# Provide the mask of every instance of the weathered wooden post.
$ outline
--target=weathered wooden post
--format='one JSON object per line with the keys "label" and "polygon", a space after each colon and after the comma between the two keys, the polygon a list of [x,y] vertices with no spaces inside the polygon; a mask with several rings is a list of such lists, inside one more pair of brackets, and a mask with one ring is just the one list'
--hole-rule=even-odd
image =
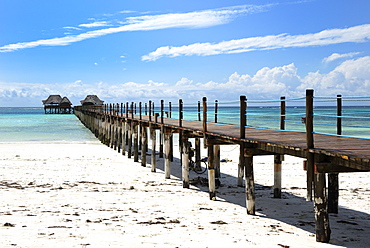
{"label": "weathered wooden post", "polygon": [[144,167],[146,167],[146,161],[147,145],[148,142],[147,137],[147,128],[143,123],[141,126],[142,141],[141,159],[141,165]]}
{"label": "weathered wooden post", "polygon": [[151,105],[152,107],[152,102],[153,101],[149,100],[149,121],[152,121],[152,108]]}
{"label": "weathered wooden post", "polygon": [[221,171],[220,164],[220,145],[214,145],[214,155],[215,171],[215,178],[218,179],[222,176],[221,175],[220,169]]}
{"label": "weathered wooden post", "polygon": [[201,119],[201,105],[199,100],[198,102],[198,120],[200,123]]}
{"label": "weathered wooden post", "polygon": [[182,99],[179,99],[179,127],[182,127],[183,113],[183,103]]}
{"label": "weathered wooden post", "polygon": [[139,102],[139,120],[142,120],[142,102]]}
{"label": "weathered wooden post", "polygon": [[315,184],[315,188],[314,190],[315,194],[314,198],[315,210],[315,218],[316,240],[317,242],[321,242],[328,243],[330,239],[331,230],[330,228],[328,211],[327,210],[328,204],[327,206],[326,186],[325,173],[316,173],[314,177]]}
{"label": "weathered wooden post", "polygon": [[129,116],[129,104],[130,103],[126,102],[126,120]]}
{"label": "weathered wooden post", "polygon": [[[240,188],[244,186],[243,181],[245,165],[245,160],[244,156],[245,144],[242,140],[239,146],[240,149],[239,154],[238,174],[238,179],[237,184]],[[246,113],[247,105],[246,100],[247,100],[245,96],[240,96],[240,139],[245,139],[245,135],[246,117]]]}
{"label": "weathered wooden post", "polygon": [[153,126],[153,124],[150,124],[150,136],[152,144],[152,148],[151,161],[151,172],[156,172],[156,130]]}
{"label": "weathered wooden post", "polygon": [[[113,148],[114,144],[114,120],[111,114],[110,119],[109,128],[110,132],[109,130],[110,134],[110,139],[109,144],[110,148]],[[112,113],[112,111],[109,112]]]}
{"label": "weathered wooden post", "polygon": [[197,171],[201,171],[201,160],[200,162],[201,156],[201,151],[200,138],[195,138],[195,165],[196,163],[195,168]]}
{"label": "weathered wooden post", "polygon": [[172,118],[172,104],[173,103],[169,102],[169,113],[168,117],[171,118]]}
{"label": "weathered wooden post", "polygon": [[[214,154],[214,145],[212,144],[208,144],[208,175],[209,191],[209,195],[211,200],[216,200],[216,195],[215,178],[215,166],[214,159],[215,161]],[[207,143],[209,143],[208,141]]]}
{"label": "weathered wooden post", "polygon": [[245,164],[245,169],[246,189],[246,199],[247,213],[251,215],[255,215],[255,197],[256,199],[255,192],[254,178],[253,163],[253,151],[249,150],[245,150],[244,154],[245,160],[244,158]]}
{"label": "weathered wooden post", "polygon": [[160,128],[159,139],[159,158],[163,158],[164,156],[164,127],[162,124]]}
{"label": "weathered wooden post", "polygon": [[122,151],[122,155],[125,155],[126,151],[126,145],[127,129],[127,124],[126,126],[127,121],[125,118],[122,122],[122,130],[121,135],[122,135],[121,139]]}
{"label": "weathered wooden post", "polygon": [[282,162],[284,159],[284,155],[274,155],[274,193],[274,198],[281,198],[281,179],[282,177],[281,172],[281,168]]}
{"label": "weathered wooden post", "polygon": [[121,151],[122,134],[122,120],[117,118],[117,122],[116,126],[117,132],[117,152],[120,153]]}
{"label": "weathered wooden post", "polygon": [[215,100],[215,104],[214,117],[214,122],[217,123],[218,121],[218,100]]}
{"label": "weathered wooden post", "polygon": [[[207,128],[207,98],[205,97],[204,96],[202,100],[203,104],[203,131],[204,137],[206,136]],[[205,145],[208,142],[204,142]]]}
{"label": "weathered wooden post", "polygon": [[182,174],[183,188],[189,188],[189,157],[190,147],[188,137],[186,133],[183,133],[182,138],[182,152],[181,150],[182,156]]}
{"label": "weathered wooden post", "polygon": [[128,139],[127,137],[128,143],[128,158],[131,158],[132,154],[132,141],[134,126],[134,124],[133,120],[130,120],[129,124],[128,122]]}
{"label": "weathered wooden post", "polygon": [[307,89],[306,92],[306,132],[307,154],[307,201],[312,201],[313,184],[314,170],[314,155],[313,151],[309,151],[314,148],[313,126],[313,95],[314,91],[311,89]]}
{"label": "weathered wooden post", "polygon": [[134,162],[138,162],[139,160],[139,155],[138,157],[139,149],[139,144],[138,140],[139,142],[138,131],[138,123],[134,122],[133,126],[134,130],[133,129],[134,135]]}
{"label": "weathered wooden post", "polygon": [[171,129],[169,128],[165,128],[164,130],[164,134],[165,152],[165,177],[166,179],[170,179],[171,171],[170,165],[171,165],[170,153],[171,149],[170,145],[170,140],[172,133]]}
{"label": "weathered wooden post", "polygon": [[164,118],[164,100],[161,100],[160,111],[161,115],[160,113],[161,120],[161,124],[163,124]]}

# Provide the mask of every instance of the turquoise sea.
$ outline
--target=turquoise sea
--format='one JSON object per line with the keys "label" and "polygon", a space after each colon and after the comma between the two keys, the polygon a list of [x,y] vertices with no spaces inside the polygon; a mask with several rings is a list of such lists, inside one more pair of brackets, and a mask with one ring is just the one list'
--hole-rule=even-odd
{"label": "turquoise sea", "polygon": [[[81,123],[74,114],[44,114],[43,108],[0,108],[0,142],[86,142],[97,141],[94,135],[86,128]],[[370,106],[345,106],[342,112],[342,135],[346,136],[364,138],[370,138]],[[280,107],[254,107],[247,108],[247,124],[249,127],[273,129],[280,129]],[[327,107],[315,107],[314,112],[314,131],[318,133],[323,133],[333,135],[337,133],[337,117],[336,107],[331,106]],[[207,121],[221,123],[228,125],[239,125],[239,108],[235,106],[220,106],[216,112],[214,106],[209,106],[207,113]],[[301,121],[305,114],[305,107],[287,107],[285,118],[285,130],[296,131],[305,131],[305,124]],[[198,112],[197,108],[185,106],[183,114],[185,120],[199,121]],[[178,109],[175,105],[171,110],[171,118],[178,118]],[[164,110],[169,113],[169,108]],[[156,108],[156,112],[161,111]]]}
{"label": "turquoise sea", "polygon": [[80,121],[72,114],[44,114],[44,108],[0,108],[0,142],[87,142],[96,140],[94,135],[82,125]]}

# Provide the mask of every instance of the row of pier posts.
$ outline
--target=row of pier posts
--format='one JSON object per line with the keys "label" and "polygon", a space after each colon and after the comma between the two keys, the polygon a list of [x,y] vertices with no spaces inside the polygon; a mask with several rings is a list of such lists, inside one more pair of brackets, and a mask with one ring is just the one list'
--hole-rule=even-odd
{"label": "row of pier posts", "polygon": [[[160,115],[154,112],[154,103],[149,102],[149,121],[142,121],[142,105],[139,104],[140,113],[139,117],[134,118],[134,104],[116,105],[116,109],[121,111],[114,111],[115,107],[105,107],[104,111],[86,111],[77,108],[76,115],[96,136],[103,143],[123,154],[133,158],[135,162],[139,162],[139,152],[141,156],[141,166],[147,166],[148,139],[151,139],[151,171],[156,173],[156,161],[157,149],[160,158],[164,158],[164,166],[165,178],[169,179],[171,175],[171,161],[173,161],[173,132],[179,133],[179,146],[181,158],[183,188],[189,188],[189,154],[191,148],[188,141],[195,136],[180,129],[170,128],[164,125],[163,101],[161,101]],[[329,199],[332,207],[328,210],[328,202],[325,173],[315,173],[315,161],[313,133],[313,90],[306,90],[306,115],[305,119],[306,129],[307,151],[307,200],[311,202],[314,197],[314,205],[316,221],[316,240],[320,242],[328,242],[330,238],[330,230],[328,212],[338,212],[338,174],[329,174]],[[256,154],[252,144],[242,141],[246,138],[247,114],[247,102],[245,96],[240,96],[240,149],[237,186],[244,186],[245,179],[245,188],[247,213],[255,215],[255,203],[256,199],[254,181],[253,158]],[[203,98],[203,138],[204,144],[208,149],[208,173],[209,195],[210,199],[216,199],[216,180],[220,175],[220,145],[207,135],[207,107],[206,98]],[[281,198],[281,186],[283,154],[274,154],[274,198]],[[195,155],[196,167],[200,166],[200,137],[195,137]],[[281,120],[280,129],[285,130],[285,98],[281,97]],[[182,127],[182,101],[179,100],[179,127]],[[145,111],[147,114],[147,108],[145,103]],[[131,107],[131,113],[127,110]]]}

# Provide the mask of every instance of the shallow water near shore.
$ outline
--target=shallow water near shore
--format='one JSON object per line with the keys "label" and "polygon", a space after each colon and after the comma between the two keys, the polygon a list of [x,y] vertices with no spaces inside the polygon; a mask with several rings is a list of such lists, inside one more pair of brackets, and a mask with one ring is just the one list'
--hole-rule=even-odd
{"label": "shallow water near shore", "polygon": [[94,135],[82,125],[75,115],[71,114],[44,114],[43,108],[0,108],[0,142],[90,142],[97,141]]}

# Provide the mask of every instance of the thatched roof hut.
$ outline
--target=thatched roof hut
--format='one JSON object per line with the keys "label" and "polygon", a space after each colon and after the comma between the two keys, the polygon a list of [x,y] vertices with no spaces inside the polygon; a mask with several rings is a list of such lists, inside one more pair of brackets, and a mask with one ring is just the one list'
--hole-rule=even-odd
{"label": "thatched roof hut", "polygon": [[72,104],[70,100],[66,97],[63,97],[59,105],[61,107],[70,107]]}
{"label": "thatched roof hut", "polygon": [[61,102],[62,101],[62,97],[59,95],[50,95],[46,100],[42,100],[43,104],[43,105],[48,106],[48,105],[55,106],[59,105]]}
{"label": "thatched roof hut", "polygon": [[66,97],[63,97],[63,98],[59,95],[50,95],[46,100],[42,100],[44,107],[45,114],[60,114],[71,113],[72,111],[72,104],[70,100]]}
{"label": "thatched roof hut", "polygon": [[87,95],[85,99],[80,101],[82,106],[87,106],[91,105],[96,106],[102,106],[104,102],[105,101],[100,100],[98,96],[96,95]]}

